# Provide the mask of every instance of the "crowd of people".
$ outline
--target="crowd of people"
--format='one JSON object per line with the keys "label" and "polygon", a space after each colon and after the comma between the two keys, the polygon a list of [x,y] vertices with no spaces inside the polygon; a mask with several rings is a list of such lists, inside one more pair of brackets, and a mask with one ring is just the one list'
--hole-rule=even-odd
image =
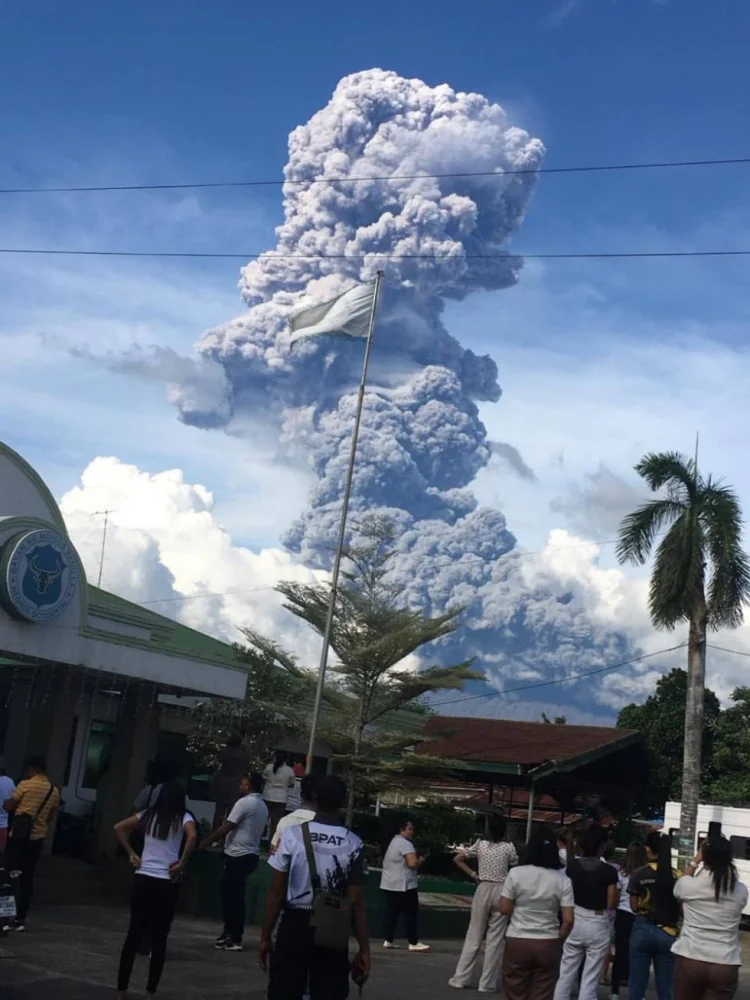
{"label": "crowd of people", "polygon": [[[674,869],[670,838],[655,831],[628,846],[623,865],[618,864],[606,831],[593,824],[574,841],[565,829],[536,828],[517,866],[514,847],[504,840],[502,822],[494,821],[486,838],[456,856],[456,864],[479,883],[465,944],[450,986],[470,988],[481,941],[486,943],[479,993],[496,993],[500,985],[504,1000],[569,1000],[575,992],[581,1000],[597,1000],[600,983],[610,985],[612,1000],[627,986],[629,1000],[645,999],[652,967],[657,1000],[727,1000],[736,995],[740,963],[739,929],[742,913],[748,902],[748,888],[738,879],[729,841],[719,836],[706,839],[693,861],[681,873]],[[467,860],[477,858],[477,870],[468,867]]]}
{"label": "crowd of people", "polygon": [[[604,828],[593,823],[575,833],[538,826],[522,850],[509,841],[503,817],[489,816],[483,836],[455,856],[455,865],[476,884],[468,930],[450,987],[502,994],[507,1000],[596,1000],[602,983],[610,987],[613,1000],[626,988],[629,1000],[645,1000],[651,972],[658,1000],[726,1000],[736,995],[740,963],[739,927],[749,890],[738,878],[729,842],[718,834],[708,838],[682,873],[675,869],[670,839],[654,831],[628,846],[621,864]],[[154,998],[164,969],[169,935],[185,869],[194,850],[222,844],[222,876],[218,886],[224,924],[214,947],[224,951],[242,951],[247,879],[258,869],[262,844],[267,841],[271,881],[259,948],[259,962],[268,975],[268,1000],[346,1000],[352,980],[361,987],[370,974],[371,956],[365,904],[366,861],[363,841],[341,823],[346,788],[335,775],[300,775],[278,754],[263,774],[239,770],[241,746],[229,743],[215,784],[222,796],[212,830],[199,844],[197,820],[187,807],[184,786],[164,772],[139,793],[131,813],[113,829],[134,870],[128,931],[122,949],[117,976],[118,998],[125,1000],[137,953],[150,955],[146,996]],[[0,773],[0,824],[7,862],[22,871],[13,930],[24,931],[32,895],[34,870],[60,798],[39,758],[33,758],[19,787]],[[408,952],[429,952],[419,936],[418,871],[423,860],[415,847],[413,822],[402,816],[382,843],[383,949],[398,948],[397,927],[402,917]],[[352,931],[359,948],[352,963],[347,952]]]}

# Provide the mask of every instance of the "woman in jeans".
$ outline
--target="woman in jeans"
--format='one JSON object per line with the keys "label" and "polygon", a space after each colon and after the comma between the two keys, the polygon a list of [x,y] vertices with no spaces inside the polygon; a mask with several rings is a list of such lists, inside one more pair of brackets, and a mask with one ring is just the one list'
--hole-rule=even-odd
{"label": "woman in jeans", "polygon": [[542,827],[535,830],[528,844],[522,864],[509,873],[502,888],[499,906],[500,913],[509,920],[502,971],[502,992],[505,1000],[552,1000],[560,966],[561,944],[573,929],[574,903],[572,884],[563,871],[555,836],[550,828]]}
{"label": "woman in jeans", "polygon": [[[479,983],[479,992],[497,992],[498,988],[507,920],[496,908],[509,869],[519,861],[514,845],[504,840],[507,827],[505,819],[496,815],[488,818],[489,838],[480,839],[470,848],[457,854],[454,860],[457,866],[478,885],[472,901],[471,919],[457,968],[449,983],[453,988],[463,989],[470,988],[481,945],[484,940],[485,950],[482,974]],[[478,871],[473,871],[466,862],[476,858]]]}
{"label": "woman in jeans", "polygon": [[741,960],[739,938],[739,927],[742,914],[748,900],[748,889],[738,878],[729,841],[724,838],[711,839],[706,843],[675,886],[674,895],[682,904],[684,921],[679,938],[672,948],[676,958],[674,981],[676,996],[681,1000],[728,1000],[736,994]]}
{"label": "woman in jeans", "polygon": [[[166,946],[175,908],[177,886],[197,839],[196,826],[192,816],[185,811],[185,791],[178,782],[165,782],[154,806],[117,824],[114,829],[118,840],[126,851],[135,871],[131,899],[130,925],[122,951],[118,974],[118,1000],[126,1000],[131,973],[141,938],[147,932],[151,945],[151,957],[147,985],[147,997],[152,999],[159,984],[166,956]],[[129,840],[137,828],[144,833],[143,847],[140,857],[132,848]]]}
{"label": "woman in jeans", "polygon": [[384,856],[380,888],[385,896],[384,949],[398,948],[394,941],[397,922],[400,915],[404,914],[404,927],[410,952],[423,952],[429,950],[429,946],[418,940],[418,869],[420,862],[412,842],[414,828],[411,820],[403,819],[399,822],[398,833],[389,840]]}
{"label": "woman in jeans", "polygon": [[653,961],[657,1000],[673,1000],[672,981],[675,960],[672,950],[678,933],[679,905],[673,894],[677,875],[672,866],[670,838],[653,831],[646,838],[647,865],[636,871],[630,878],[629,889],[631,904],[635,917],[630,940],[630,966],[628,986],[628,997],[642,998],[646,995],[651,965]]}
{"label": "woman in jeans", "polygon": [[630,903],[629,884],[632,874],[646,864],[647,859],[644,845],[638,841],[634,841],[628,846],[624,864],[618,875],[619,900],[615,918],[614,946],[615,950],[612,971],[611,992],[612,998],[617,998],[622,985],[628,982],[629,974],[629,958],[630,938],[635,917]]}
{"label": "woman in jeans", "polygon": [[575,920],[573,928],[564,945],[560,973],[553,1000],[569,1000],[580,970],[583,965],[578,996],[580,1000],[597,1000],[599,980],[611,943],[611,921],[609,913],[617,907],[617,873],[613,867],[600,859],[600,852],[606,837],[601,827],[592,826],[585,832],[581,844],[581,857],[570,861],[565,871],[573,886],[575,906]]}

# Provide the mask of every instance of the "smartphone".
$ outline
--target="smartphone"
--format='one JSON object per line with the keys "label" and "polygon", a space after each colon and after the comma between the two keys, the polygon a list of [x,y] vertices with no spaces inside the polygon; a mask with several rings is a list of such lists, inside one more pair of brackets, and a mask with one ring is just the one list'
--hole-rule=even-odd
{"label": "smartphone", "polygon": [[707,839],[710,840],[720,839],[722,836],[722,823],[719,821],[709,821]]}

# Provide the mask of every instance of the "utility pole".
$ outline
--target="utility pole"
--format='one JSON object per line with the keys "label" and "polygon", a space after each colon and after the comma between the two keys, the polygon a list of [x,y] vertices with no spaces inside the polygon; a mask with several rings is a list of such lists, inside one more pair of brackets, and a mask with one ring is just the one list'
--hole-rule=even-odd
{"label": "utility pole", "polygon": [[94,516],[100,515],[104,515],[104,522],[102,542],[98,580],[97,587],[101,589],[104,562],[108,523],[109,514],[115,511],[108,509],[104,509],[106,510],[94,512]]}

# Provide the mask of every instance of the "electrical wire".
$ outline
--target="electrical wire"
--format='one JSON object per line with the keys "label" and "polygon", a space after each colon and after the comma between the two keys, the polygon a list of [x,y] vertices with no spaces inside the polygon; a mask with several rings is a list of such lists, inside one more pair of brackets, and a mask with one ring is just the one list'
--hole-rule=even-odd
{"label": "electrical wire", "polygon": [[198,182],[118,185],[103,185],[0,188],[0,194],[88,193],[105,192],[121,192],[264,187],[291,185],[301,186],[319,184],[364,183],[429,179],[494,178],[523,175],[553,175],[583,173],[705,167],[725,165],[741,165],[750,163],[750,157],[735,157],[672,161],[651,161],[630,163],[579,165],[556,167],[533,167],[510,169],[499,168],[491,171],[475,171],[365,176],[359,177],[324,177],[309,179],[265,179],[241,181]]}
{"label": "electrical wire", "polygon": [[646,659],[672,652],[685,647],[687,643],[683,643],[654,652],[640,655],[620,662],[577,674],[572,674],[565,677],[532,683],[490,692],[458,698],[431,704],[430,708],[440,708],[446,705],[481,699],[492,698],[521,691],[567,683],[621,668]]}
{"label": "electrical wire", "polygon": [[750,249],[697,250],[683,251],[591,252],[562,252],[538,253],[510,252],[494,254],[403,254],[375,251],[365,254],[314,254],[280,253],[265,251],[258,253],[202,252],[178,251],[138,251],[31,248],[0,248],[0,254],[11,255],[42,255],[96,257],[260,260],[261,263],[284,259],[311,260],[368,260],[374,262],[378,260],[422,260],[436,262],[454,262],[525,259],[537,260],[646,259],[673,258],[743,257],[750,256]]}

